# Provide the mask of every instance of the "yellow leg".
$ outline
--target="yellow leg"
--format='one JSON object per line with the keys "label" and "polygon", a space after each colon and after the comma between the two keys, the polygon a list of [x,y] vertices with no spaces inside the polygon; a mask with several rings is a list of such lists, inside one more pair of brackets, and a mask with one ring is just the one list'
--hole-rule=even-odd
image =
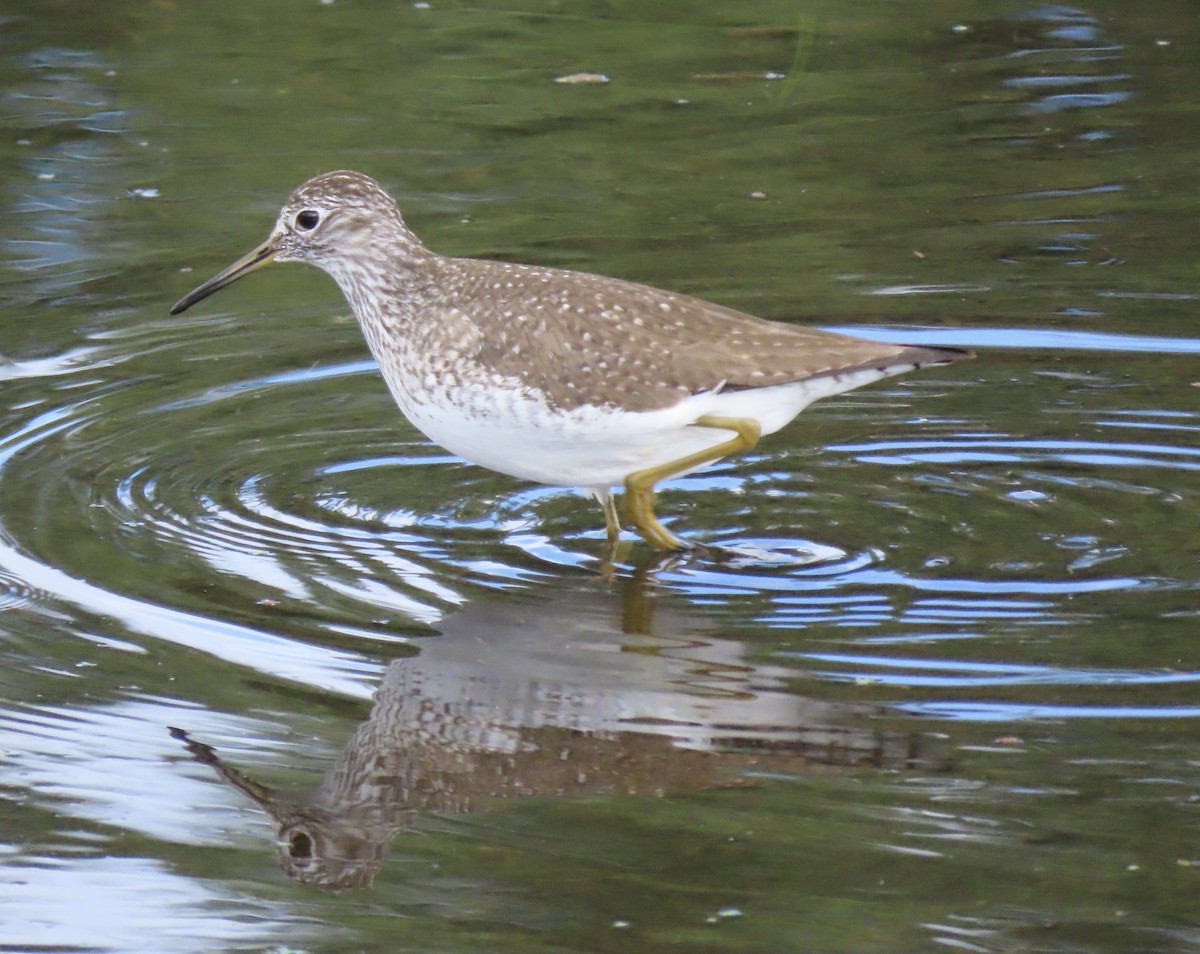
{"label": "yellow leg", "polygon": [[619,538],[621,526],[619,517],[613,496],[611,492],[606,492],[602,495],[596,494],[603,510],[606,522],[608,543],[610,547],[615,546]]}
{"label": "yellow leg", "polygon": [[630,542],[620,540],[621,524],[614,498],[610,490],[594,493],[605,514],[607,533],[607,544],[600,565],[600,577],[611,580],[614,576],[616,564],[622,557],[623,552],[627,552]]}
{"label": "yellow leg", "polygon": [[735,418],[707,415],[697,419],[694,425],[733,431],[735,436],[724,442],[668,463],[629,474],[625,480],[626,493],[624,502],[627,514],[640,534],[653,546],[662,550],[685,549],[689,544],[666,529],[654,515],[655,485],[660,481],[731,454],[743,452],[753,447],[761,437],[761,429],[757,421],[747,418]]}

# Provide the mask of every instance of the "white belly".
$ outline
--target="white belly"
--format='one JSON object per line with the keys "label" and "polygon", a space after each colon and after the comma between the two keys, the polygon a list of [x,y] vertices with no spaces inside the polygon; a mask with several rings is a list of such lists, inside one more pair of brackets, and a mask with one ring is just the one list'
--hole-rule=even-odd
{"label": "white belly", "polygon": [[600,492],[620,483],[632,472],[665,464],[730,440],[729,430],[695,426],[695,420],[705,415],[754,419],[764,435],[780,430],[811,402],[910,369],[903,366],[883,372],[872,370],[757,389],[697,394],[663,410],[636,412],[589,406],[566,412],[548,407],[538,392],[503,389],[485,392],[470,388],[439,389],[416,402],[402,387],[392,386],[393,396],[411,422],[434,442],[467,461],[511,476],[544,484],[574,486]]}

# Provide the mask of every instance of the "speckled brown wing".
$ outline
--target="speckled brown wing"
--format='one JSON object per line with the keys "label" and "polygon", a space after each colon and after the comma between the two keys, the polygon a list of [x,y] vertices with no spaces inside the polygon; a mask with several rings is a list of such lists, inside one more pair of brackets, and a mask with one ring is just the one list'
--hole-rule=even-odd
{"label": "speckled brown wing", "polygon": [[879,343],[811,328],[764,320],[692,297],[666,292],[649,286],[583,273],[490,262],[477,274],[480,285],[471,296],[473,301],[487,300],[505,320],[481,344],[475,358],[499,374],[518,377],[545,393],[556,405],[566,410],[589,404],[603,406],[617,400],[628,410],[651,410],[669,406],[688,396],[717,388],[734,389],[763,387],[860,369],[946,363],[968,355],[966,351]]}

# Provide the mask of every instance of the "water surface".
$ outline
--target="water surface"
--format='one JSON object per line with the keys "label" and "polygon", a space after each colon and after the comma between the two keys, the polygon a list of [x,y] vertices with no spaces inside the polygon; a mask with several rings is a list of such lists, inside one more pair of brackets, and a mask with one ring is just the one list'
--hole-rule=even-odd
{"label": "water surface", "polygon": [[[1200,948],[1197,774],[1200,440],[1197,314],[1194,11],[1176,5],[905,4],[550,4],[80,4],[4,4],[3,325],[0,334],[0,949],[16,951],[897,951],[1188,951]],[[273,267],[174,320],[168,305],[264,237],[285,194],[314,172],[358,167],[394,190],[412,227],[438,251],[585,269],[666,286],[766,316],[888,340],[974,347],[980,357],[824,401],[753,452],[664,487],[659,512],[677,531],[730,551],[731,559],[660,561],[635,544],[610,580],[601,576],[602,515],[576,491],[527,485],[468,466],[428,443],[397,414],[334,285],[313,269]],[[555,83],[584,72],[608,82]]]}

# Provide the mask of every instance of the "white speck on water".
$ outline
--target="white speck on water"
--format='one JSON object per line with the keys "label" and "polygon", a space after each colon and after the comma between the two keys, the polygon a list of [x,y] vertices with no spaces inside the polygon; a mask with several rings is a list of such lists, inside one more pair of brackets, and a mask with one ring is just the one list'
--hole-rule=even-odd
{"label": "white speck on water", "polygon": [[57,176],[53,173],[37,173],[37,179],[41,181],[53,181]]}
{"label": "white speck on water", "polygon": [[967,24],[956,24],[951,27],[952,32],[957,33],[964,33],[969,32],[970,28]]}
{"label": "white speck on water", "polygon": [[611,926],[615,929],[626,929],[631,926],[631,922],[623,919],[617,919],[613,921]]}
{"label": "white speck on water", "polygon": [[134,188],[129,190],[129,195],[139,198],[154,198],[159,197],[160,193],[157,188],[148,187],[142,188]]}
{"label": "white speck on water", "polygon": [[556,77],[554,83],[571,85],[580,84],[595,84],[599,85],[606,84],[610,81],[608,76],[604,74],[582,72]]}

